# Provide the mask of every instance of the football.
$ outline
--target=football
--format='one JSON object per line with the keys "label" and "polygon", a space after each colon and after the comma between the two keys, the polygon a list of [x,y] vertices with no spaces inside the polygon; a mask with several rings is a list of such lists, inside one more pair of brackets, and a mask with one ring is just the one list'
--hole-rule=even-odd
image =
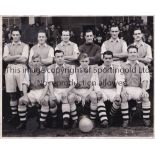
{"label": "football", "polygon": [[79,122],[79,127],[80,131],[84,132],[85,133],[92,131],[92,130],[94,126],[92,121],[86,116],[82,116],[82,117]]}

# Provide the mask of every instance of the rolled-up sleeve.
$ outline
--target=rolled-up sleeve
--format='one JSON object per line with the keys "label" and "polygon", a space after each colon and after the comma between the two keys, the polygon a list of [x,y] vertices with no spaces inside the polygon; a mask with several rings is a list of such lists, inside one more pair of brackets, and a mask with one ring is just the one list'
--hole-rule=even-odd
{"label": "rolled-up sleeve", "polygon": [[54,49],[51,47],[48,54],[48,57],[52,57],[53,59],[54,55]]}
{"label": "rolled-up sleeve", "polygon": [[5,45],[4,49],[3,58],[7,57],[9,54],[9,49],[7,45]]}
{"label": "rolled-up sleeve", "polygon": [[127,43],[124,41],[123,40],[122,51],[124,54],[127,54]]}
{"label": "rolled-up sleeve", "polygon": [[148,59],[152,60],[152,53],[151,46],[149,45],[147,45],[147,49],[146,58],[150,58]]}
{"label": "rolled-up sleeve", "polygon": [[77,44],[74,43],[73,46],[73,51],[74,55],[78,58],[79,54],[80,54]]}
{"label": "rolled-up sleeve", "polygon": [[101,47],[101,54],[102,54],[106,51],[107,51],[105,44],[103,43]]}
{"label": "rolled-up sleeve", "polygon": [[28,60],[29,54],[29,46],[27,45],[25,45],[23,49],[22,56],[23,57],[27,58]]}

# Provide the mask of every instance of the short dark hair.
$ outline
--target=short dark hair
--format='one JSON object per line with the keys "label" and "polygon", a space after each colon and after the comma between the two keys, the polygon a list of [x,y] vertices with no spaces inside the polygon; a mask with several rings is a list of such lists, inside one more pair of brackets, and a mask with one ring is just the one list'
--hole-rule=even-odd
{"label": "short dark hair", "polygon": [[44,33],[46,36],[47,38],[47,34],[45,30],[40,29],[37,34],[38,35],[40,33]]}
{"label": "short dark hair", "polygon": [[70,30],[68,29],[63,29],[61,33],[61,35],[63,31],[68,32],[69,32],[69,36],[70,34]]}
{"label": "short dark hair", "polygon": [[140,27],[136,27],[133,31],[133,35],[136,30],[140,30],[142,34],[142,31]]}
{"label": "short dark hair", "polygon": [[85,59],[85,58],[89,58],[88,54],[86,53],[81,53],[78,58],[78,60]]}
{"label": "short dark hair", "polygon": [[113,59],[113,52],[111,51],[105,51],[103,54],[103,59],[105,55],[111,55]]}
{"label": "short dark hair", "polygon": [[64,56],[64,52],[60,50],[56,50],[54,53],[54,57],[56,54],[57,53],[63,53]]}
{"label": "short dark hair", "polygon": [[41,59],[40,55],[38,54],[36,54],[32,56],[32,61],[37,58]]}
{"label": "short dark hair", "polygon": [[131,48],[135,48],[137,51],[138,53],[138,49],[137,46],[133,45],[129,45],[127,49],[128,53]]}
{"label": "short dark hair", "polygon": [[18,31],[20,34],[21,36],[21,30],[17,27],[13,28],[11,31],[11,35],[14,31]]}
{"label": "short dark hair", "polygon": [[117,25],[111,25],[110,29],[111,31],[111,28],[118,27],[119,30],[119,26]]}
{"label": "short dark hair", "polygon": [[94,34],[93,30],[89,29],[85,31],[84,35],[86,35],[86,33],[92,32]]}

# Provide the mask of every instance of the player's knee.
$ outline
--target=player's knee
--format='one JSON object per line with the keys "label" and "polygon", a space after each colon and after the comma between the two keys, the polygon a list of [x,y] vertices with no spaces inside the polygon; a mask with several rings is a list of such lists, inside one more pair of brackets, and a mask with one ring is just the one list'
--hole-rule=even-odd
{"label": "player's knee", "polygon": [[52,100],[49,102],[49,106],[52,108],[56,106],[56,102]]}
{"label": "player's knee", "polygon": [[63,92],[61,95],[62,101],[67,99],[67,93]]}
{"label": "player's knee", "polygon": [[100,100],[103,98],[103,94],[101,92],[97,92],[96,95],[97,99]]}
{"label": "player's knee", "polygon": [[27,105],[29,101],[27,100],[23,97],[22,96],[19,100],[19,106],[26,105]]}
{"label": "player's knee", "polygon": [[70,94],[68,97],[68,101],[69,103],[73,103],[75,100],[75,94]]}
{"label": "player's knee", "polygon": [[90,100],[93,101],[97,101],[97,97],[95,92],[91,92],[89,96],[90,96]]}

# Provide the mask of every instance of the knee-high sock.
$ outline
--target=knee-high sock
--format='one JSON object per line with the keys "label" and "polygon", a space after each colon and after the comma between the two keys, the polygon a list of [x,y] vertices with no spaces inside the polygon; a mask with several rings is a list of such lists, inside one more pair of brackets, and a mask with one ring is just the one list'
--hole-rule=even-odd
{"label": "knee-high sock", "polygon": [[69,103],[63,103],[62,106],[63,119],[68,118],[70,118],[70,107]]}
{"label": "knee-high sock", "polygon": [[57,105],[56,104],[52,107],[50,107],[50,113],[52,117],[52,118],[56,118],[57,116]]}
{"label": "knee-high sock", "polygon": [[143,115],[143,119],[150,119],[150,111],[151,105],[149,100],[147,101],[143,101],[142,104]]}
{"label": "knee-high sock", "polygon": [[96,118],[97,109],[97,105],[92,103],[90,105],[90,118],[91,120],[95,120]]}
{"label": "knee-high sock", "polygon": [[18,110],[17,101],[18,100],[10,100],[10,104],[11,110],[12,115],[17,115]]}
{"label": "knee-high sock", "polygon": [[129,109],[128,102],[123,102],[125,103],[121,103],[121,111],[123,120],[129,120]]}
{"label": "knee-high sock", "polygon": [[25,122],[26,120],[27,109],[26,105],[19,105],[18,107],[18,111],[20,119],[21,122]]}
{"label": "knee-high sock", "polygon": [[112,107],[110,113],[111,116],[114,116],[120,107],[121,106],[119,106],[114,102],[113,101]]}
{"label": "knee-high sock", "polygon": [[49,107],[47,106],[43,106],[41,107],[40,116],[40,122],[45,122],[49,111]]}
{"label": "knee-high sock", "polygon": [[98,101],[97,108],[100,120],[102,123],[104,120],[108,120],[107,117],[106,110],[104,102],[100,101],[99,103]]}
{"label": "knee-high sock", "polygon": [[77,120],[78,119],[77,110],[75,103],[73,103],[70,105],[71,111],[71,116],[72,120]]}

